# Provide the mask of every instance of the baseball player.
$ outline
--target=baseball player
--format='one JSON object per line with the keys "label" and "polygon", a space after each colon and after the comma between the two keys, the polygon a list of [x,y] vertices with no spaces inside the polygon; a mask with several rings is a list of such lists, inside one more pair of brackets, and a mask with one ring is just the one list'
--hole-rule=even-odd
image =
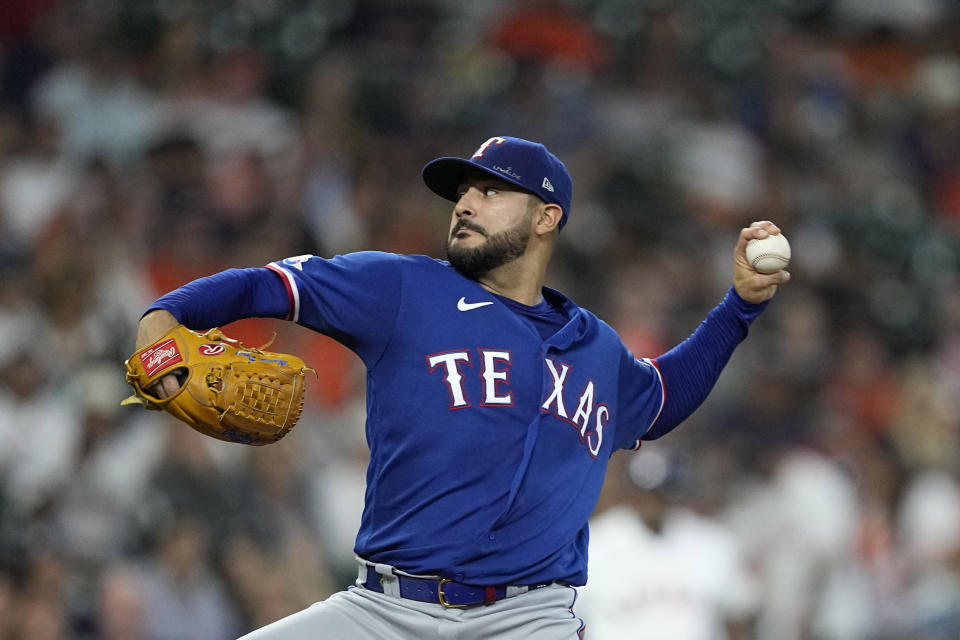
{"label": "baseball player", "polygon": [[[745,261],[747,241],[780,232],[774,224],[760,221],[741,231],[734,252],[733,287],[688,340],[654,360],[634,357],[608,325],[544,282],[548,262],[571,211],[572,181],[564,164],[542,144],[500,135],[486,140],[470,158],[441,157],[425,165],[421,176],[430,190],[453,202],[446,259],[363,251],[329,258],[302,254],[257,268],[232,269],[194,281],[161,297],[147,310],[138,327],[138,347],[149,344],[178,323],[197,329],[218,326],[249,316],[284,318],[334,338],[357,354],[367,368],[367,437],[370,453],[364,509],[354,549],[359,567],[356,586],[243,637],[248,640],[428,638],[524,638],[535,640],[578,638],[585,627],[575,611],[576,587],[587,581],[588,520],[600,493],[609,456],[618,449],[637,449],[641,440],[661,437],[688,416],[706,397],[737,344],[789,274],[759,275]],[[152,390],[159,398],[178,390],[177,378],[169,374]]]}

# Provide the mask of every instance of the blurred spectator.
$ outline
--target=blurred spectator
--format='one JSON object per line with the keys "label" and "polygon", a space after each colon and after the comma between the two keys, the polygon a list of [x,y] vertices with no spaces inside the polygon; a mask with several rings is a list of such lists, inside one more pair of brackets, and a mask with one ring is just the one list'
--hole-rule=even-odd
{"label": "blurred spectator", "polygon": [[103,640],[142,640],[146,639],[146,609],[148,604],[145,600],[143,590],[132,568],[119,566],[107,569],[101,578],[95,619],[93,625],[94,636]]}
{"label": "blurred spectator", "polygon": [[43,640],[57,640],[67,635],[70,628],[70,619],[69,610],[63,606],[70,577],[68,568],[61,558],[49,551],[36,551],[23,560],[23,572],[19,591],[12,601],[10,611],[13,615],[9,629],[11,638],[37,638]]}
{"label": "blurred spectator", "polygon": [[0,455],[0,472],[6,480],[6,489],[13,511],[28,516],[38,513],[48,506],[68,482],[81,434],[81,426],[72,397],[64,393],[50,367],[52,363],[45,353],[39,352],[39,337],[31,332],[21,336],[28,340],[0,366],[0,412],[3,416],[2,426],[6,443]]}
{"label": "blurred spectator", "polygon": [[82,44],[84,49],[77,59],[62,61],[41,78],[33,89],[33,114],[54,124],[62,137],[62,158],[74,166],[81,166],[93,158],[102,157],[118,169],[139,156],[152,128],[156,106],[155,97],[138,82],[131,68],[133,61],[127,53],[117,48],[110,38],[94,38]]}
{"label": "blurred spectator", "polygon": [[527,0],[497,18],[491,29],[491,38],[495,44],[518,58],[578,67],[595,71],[607,60],[607,46],[598,32],[588,21],[561,3],[549,1]]}
{"label": "blurred spectator", "polygon": [[83,430],[72,462],[71,481],[60,492],[51,512],[51,523],[57,532],[61,550],[87,578],[97,574],[100,568],[109,566],[116,558],[117,549],[134,549],[140,538],[139,522],[153,472],[160,462],[164,444],[165,428],[157,415],[132,416],[121,409],[119,402],[127,394],[114,368],[101,365],[78,374],[72,392]]}
{"label": "blurred spectator", "polygon": [[146,566],[138,582],[146,607],[144,637],[150,640],[170,640],[187,638],[218,640],[239,636],[243,631],[237,613],[224,585],[214,572],[209,562],[209,530],[193,517],[185,516],[176,519],[158,538],[155,560]]}
{"label": "blurred spectator", "polygon": [[[843,608],[847,601],[832,596],[829,586],[842,577],[852,559],[859,509],[852,480],[836,462],[810,450],[794,449],[784,451],[779,459],[769,465],[767,476],[741,489],[731,502],[724,518],[743,545],[749,563],[758,569],[760,599],[758,609],[756,637],[787,640],[816,637],[816,625],[820,616],[831,617],[835,607]],[[834,628],[823,631],[830,638],[837,632]],[[853,615],[863,614],[862,609],[854,609]]]}
{"label": "blurred spectator", "polygon": [[692,469],[676,455],[656,444],[642,449],[625,465],[613,465],[610,484],[619,483],[618,504],[594,517],[590,524],[590,574],[588,584],[581,589],[574,611],[586,621],[586,638],[608,640],[650,637],[677,640],[731,640],[749,638],[758,595],[734,531],[720,522],[683,506],[683,496],[697,489]]}
{"label": "blurred spectator", "polygon": [[927,640],[954,639],[960,632],[960,487],[954,477],[941,472],[927,472],[917,475],[907,488],[899,515],[898,530],[908,562],[904,566],[902,593],[906,606],[902,608],[902,618],[897,621],[896,629],[902,636]]}
{"label": "blurred spectator", "polygon": [[54,121],[38,117],[35,121],[23,127],[24,149],[6,161],[0,175],[0,205],[4,215],[0,219],[5,236],[17,247],[26,250],[33,245],[74,193],[80,179],[75,169],[62,154],[59,142],[60,130]]}

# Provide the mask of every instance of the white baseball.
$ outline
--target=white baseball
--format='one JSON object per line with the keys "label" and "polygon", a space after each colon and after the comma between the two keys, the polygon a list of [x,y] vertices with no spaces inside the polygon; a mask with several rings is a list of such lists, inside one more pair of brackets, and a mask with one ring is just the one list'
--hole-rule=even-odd
{"label": "white baseball", "polygon": [[758,272],[764,274],[772,274],[787,267],[791,258],[791,248],[784,234],[780,233],[761,239],[753,239],[749,240],[745,250],[747,261]]}

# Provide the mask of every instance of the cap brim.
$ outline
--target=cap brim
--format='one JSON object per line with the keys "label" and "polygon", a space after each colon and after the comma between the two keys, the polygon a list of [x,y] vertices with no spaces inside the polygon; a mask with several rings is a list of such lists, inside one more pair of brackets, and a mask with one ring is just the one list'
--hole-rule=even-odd
{"label": "cap brim", "polygon": [[422,171],[422,177],[425,184],[436,194],[450,201],[458,202],[458,191],[467,175],[474,172],[481,172],[516,186],[526,192],[530,191],[523,185],[498,172],[486,168],[480,165],[461,158],[453,157],[443,157],[434,160],[425,165]]}

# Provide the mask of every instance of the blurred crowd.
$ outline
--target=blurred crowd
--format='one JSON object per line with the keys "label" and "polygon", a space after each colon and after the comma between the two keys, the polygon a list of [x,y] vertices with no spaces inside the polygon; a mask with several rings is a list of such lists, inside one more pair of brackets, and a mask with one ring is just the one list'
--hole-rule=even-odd
{"label": "blurred crowd", "polygon": [[[14,0],[0,11],[0,640],[227,640],[303,607],[353,582],[352,543],[362,501],[365,463],[363,375],[358,359],[328,339],[278,321],[245,320],[225,329],[246,342],[302,354],[318,371],[300,426],[276,446],[251,448],[208,440],[164,415],[118,405],[125,396],[123,361],[133,348],[137,318],[154,298],[193,278],[233,266],[258,266],[287,256],[375,249],[441,256],[450,205],[431,195],[418,177],[422,164],[439,155],[467,155],[490,135],[515,135],[544,142],[567,163],[574,177],[574,204],[548,282],[611,323],[637,355],[655,357],[687,336],[729,287],[731,253],[739,228],[753,220],[774,219],[794,246],[793,278],[754,326],[705,405],[672,435],[644,445],[682,458],[688,472],[675,501],[724,528],[736,542],[753,589],[744,637],[775,640],[956,640],[960,635],[960,8],[952,0],[409,0]],[[628,503],[634,485],[611,481],[597,513]],[[629,454],[617,454],[611,476],[618,479]]]}

